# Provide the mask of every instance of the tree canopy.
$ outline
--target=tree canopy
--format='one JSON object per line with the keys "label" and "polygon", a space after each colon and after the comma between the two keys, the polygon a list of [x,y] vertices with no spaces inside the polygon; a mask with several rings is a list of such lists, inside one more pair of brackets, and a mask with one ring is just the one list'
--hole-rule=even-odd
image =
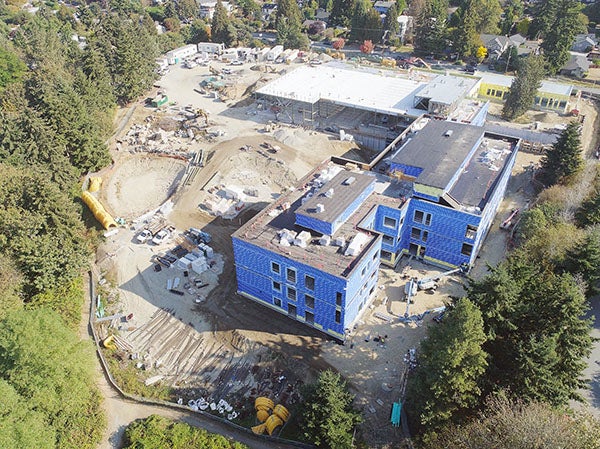
{"label": "tree canopy", "polygon": [[[91,449],[96,447],[100,439],[104,421],[99,404],[100,399],[98,391],[93,387],[94,365],[93,360],[94,354],[90,345],[79,340],[74,332],[66,327],[58,314],[45,308],[31,311],[19,311],[8,314],[0,323],[0,391],[5,392],[0,397],[4,419],[0,421],[17,439],[11,444],[1,447],[54,447],[58,449]],[[0,431],[0,441],[7,436]],[[19,441],[23,441],[24,446],[14,446]],[[25,423],[29,424],[28,428],[22,427]]]}
{"label": "tree canopy", "polygon": [[512,83],[502,111],[503,117],[510,120],[520,116],[525,112],[532,107],[536,95],[540,86],[545,73],[543,57],[531,54],[520,64],[516,75]]}
{"label": "tree canopy", "polygon": [[468,298],[459,299],[455,306],[438,326],[429,327],[427,338],[422,341],[418,353],[418,367],[409,379],[406,405],[409,411],[409,415],[418,428],[425,429],[428,434],[434,432],[445,424],[459,417],[477,404],[482,391],[480,387],[487,365],[487,356],[482,347],[486,340],[481,312]]}
{"label": "tree canopy", "polygon": [[240,443],[229,440],[223,436],[209,433],[204,429],[193,427],[185,423],[178,423],[157,415],[151,415],[150,417],[140,420],[135,421],[128,426],[125,430],[125,444],[124,449],[136,449],[140,448],[149,449],[187,449],[191,448],[214,449],[247,449],[247,446]]}
{"label": "tree canopy", "polygon": [[581,141],[580,132],[581,126],[578,122],[572,121],[567,126],[551,149],[548,150],[541,162],[544,182],[548,185],[552,185],[558,183],[565,183],[572,182],[575,175],[576,175],[583,169],[583,160],[581,152]]}
{"label": "tree canopy", "polygon": [[330,370],[321,372],[316,383],[308,386],[304,394],[304,404],[300,413],[305,438],[320,448],[343,449],[352,449],[352,433],[355,426],[361,422],[360,414],[351,407],[354,396],[347,391],[347,387],[341,376]]}

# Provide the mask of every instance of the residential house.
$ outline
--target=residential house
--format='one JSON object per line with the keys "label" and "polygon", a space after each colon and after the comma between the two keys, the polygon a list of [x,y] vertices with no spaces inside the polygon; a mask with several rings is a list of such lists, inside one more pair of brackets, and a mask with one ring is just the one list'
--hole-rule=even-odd
{"label": "residential house", "polygon": [[571,76],[577,78],[584,78],[588,74],[591,64],[591,63],[587,58],[586,54],[570,52],[570,57],[568,62],[560,69],[560,73],[564,75]]}
{"label": "residential house", "polygon": [[582,53],[588,53],[594,49],[598,44],[598,40],[594,34],[580,34],[575,36],[575,39],[571,48],[571,52]]}
{"label": "residential house", "polygon": [[[200,0],[200,17],[208,20],[212,20],[217,3],[217,1],[211,0]],[[222,1],[221,3],[229,14],[232,10],[232,5],[227,1]]]}

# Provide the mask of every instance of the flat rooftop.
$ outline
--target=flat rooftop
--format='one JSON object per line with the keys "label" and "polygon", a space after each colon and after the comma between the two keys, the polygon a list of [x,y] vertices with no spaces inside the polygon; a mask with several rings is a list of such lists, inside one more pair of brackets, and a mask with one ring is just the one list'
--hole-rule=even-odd
{"label": "flat rooftop", "polygon": [[[421,184],[442,189],[449,188],[448,193],[465,208],[476,207],[483,210],[510,155],[515,149],[519,139],[516,137],[486,132],[485,128],[445,121],[429,120],[421,130],[392,156],[391,162],[404,165],[423,168],[415,182]],[[453,185],[449,187],[449,184],[462,166],[462,170]],[[479,144],[469,160],[465,161],[470,151]]]}
{"label": "flat rooftop", "polygon": [[[297,209],[296,213],[312,217],[325,222],[331,223],[343,213],[347,209],[360,193],[376,180],[373,176],[360,173],[353,173],[343,170],[332,179],[315,192],[315,194]],[[316,213],[317,204],[323,205],[324,211],[320,213]],[[328,195],[332,188],[332,196]]]}
{"label": "flat rooftop", "polygon": [[416,181],[420,184],[445,189],[460,167],[469,153],[481,138],[484,132],[484,128],[447,121],[430,120],[427,124],[403,145],[391,158],[392,163],[421,168],[422,170]]}
{"label": "flat rooftop", "polygon": [[[570,96],[574,87],[569,84],[559,83],[543,80],[540,87],[539,92],[564,96]],[[511,87],[514,77],[500,74],[485,72],[478,72],[477,76],[481,78],[483,82],[506,87]]]}
{"label": "flat rooftop", "polygon": [[477,83],[477,80],[471,78],[448,75],[439,75],[422,89],[416,93],[416,97],[423,98],[428,98],[432,101],[438,103],[450,105],[464,97],[470,93]]}
{"label": "flat rooftop", "polygon": [[[403,203],[399,189],[404,186],[391,183],[384,177],[368,172],[351,171],[331,162],[326,162],[316,168],[298,182],[298,188],[283,195],[276,201],[264,209],[234,233],[232,237],[269,250],[295,261],[316,267],[332,275],[344,278],[348,277],[364,254],[371,249],[380,234],[361,229],[360,224],[377,205],[384,204],[390,207],[400,207]],[[353,175],[357,179],[365,177],[375,181],[375,193],[371,194],[338,230],[332,237],[332,241],[338,237],[345,237],[346,245],[359,231],[369,237],[357,256],[345,255],[345,246],[341,247],[331,245],[325,246],[318,244],[319,234],[310,230],[312,237],[305,248],[296,245],[284,246],[280,244],[280,232],[285,229],[296,232],[309,231],[295,224],[295,215],[301,206],[303,197],[318,184],[322,171],[332,169],[341,170],[332,180],[339,176],[345,179]]]}
{"label": "flat rooftop", "polygon": [[257,94],[272,96],[314,104],[321,100],[325,100],[339,105],[393,115],[404,115],[419,116],[423,111],[413,108],[415,91],[423,87],[426,83],[401,77],[392,72],[386,73],[382,71],[375,73],[364,70],[358,70],[335,62],[314,67],[308,66],[299,67],[262,87],[256,91]]}
{"label": "flat rooftop", "polygon": [[460,175],[457,181],[450,190],[450,195],[464,206],[469,207],[476,207],[483,210],[496,186],[497,181],[502,173],[507,160],[515,149],[516,139],[510,139],[500,136],[485,134],[483,140]]}

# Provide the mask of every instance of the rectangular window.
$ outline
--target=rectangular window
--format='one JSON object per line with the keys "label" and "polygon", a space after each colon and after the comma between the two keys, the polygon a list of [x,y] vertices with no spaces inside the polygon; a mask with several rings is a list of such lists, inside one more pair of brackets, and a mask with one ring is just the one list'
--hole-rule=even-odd
{"label": "rectangular window", "polygon": [[503,96],[503,91],[499,90],[497,92],[496,90],[495,96],[499,98]]}
{"label": "rectangular window", "polygon": [[315,289],[315,278],[311,277],[313,276],[306,275],[305,278],[305,285],[307,289],[314,291]]}
{"label": "rectangular window", "polygon": [[275,262],[271,262],[271,271],[276,274],[280,274],[280,266],[279,264]]}
{"label": "rectangular window", "polygon": [[491,96],[492,94],[492,90],[488,88],[486,92],[486,95]]}
{"label": "rectangular window", "polygon": [[273,281],[272,282],[272,289],[277,292],[281,292],[282,290],[282,288],[281,283]]}
{"label": "rectangular window", "polygon": [[375,289],[376,286],[374,286],[370,289],[369,293],[369,297],[370,296],[374,293]]}
{"label": "rectangular window", "polygon": [[286,272],[287,274],[287,281],[291,283],[296,283],[296,270],[295,270],[291,268],[287,268]]}
{"label": "rectangular window", "polygon": [[337,310],[335,312],[335,322],[339,324],[341,323],[341,311]]}
{"label": "rectangular window", "polygon": [[336,306],[342,306],[342,293],[340,292],[336,292]]}
{"label": "rectangular window", "polygon": [[465,238],[471,239],[475,239],[478,230],[478,226],[468,225],[465,233]]}
{"label": "rectangular window", "polygon": [[287,296],[288,300],[292,301],[296,301],[297,297],[297,293],[295,288],[287,286]]}
{"label": "rectangular window", "polygon": [[295,305],[288,304],[288,315],[292,316],[296,316],[297,314],[297,309]]}
{"label": "rectangular window", "polygon": [[392,253],[388,251],[382,250],[381,251],[381,257],[382,259],[387,261],[391,261],[392,255]]}
{"label": "rectangular window", "polygon": [[386,227],[393,228],[395,229],[397,224],[397,220],[391,217],[384,216],[384,220],[383,225]]}
{"label": "rectangular window", "polygon": [[431,222],[431,215],[430,213],[426,213],[424,222],[425,226],[430,226]]}
{"label": "rectangular window", "polygon": [[315,303],[315,298],[309,295],[305,295],[305,304],[307,308],[314,309]]}
{"label": "rectangular window", "polygon": [[466,256],[471,256],[473,248],[473,245],[465,243],[463,243],[461,251],[461,255],[462,254]]}
{"label": "rectangular window", "polygon": [[419,228],[413,227],[412,226],[411,233],[411,238],[416,239],[421,239],[421,231]]}
{"label": "rectangular window", "polygon": [[367,268],[365,265],[361,271],[361,276],[364,277],[366,273],[367,269]]}
{"label": "rectangular window", "polygon": [[424,221],[424,212],[417,210],[415,210],[414,217],[414,222],[419,223],[423,223]]}
{"label": "rectangular window", "polygon": [[305,321],[310,324],[314,324],[314,314],[310,312],[306,311],[305,314]]}
{"label": "rectangular window", "polygon": [[278,307],[281,307],[282,304],[281,299],[274,297],[273,300],[274,305]]}
{"label": "rectangular window", "polygon": [[423,231],[421,239],[423,242],[427,242],[428,236],[428,231]]}
{"label": "rectangular window", "polygon": [[373,261],[376,261],[378,256],[378,252],[375,252],[373,256]]}
{"label": "rectangular window", "polygon": [[384,235],[382,241],[384,243],[388,245],[393,245],[394,243],[394,238],[390,236]]}

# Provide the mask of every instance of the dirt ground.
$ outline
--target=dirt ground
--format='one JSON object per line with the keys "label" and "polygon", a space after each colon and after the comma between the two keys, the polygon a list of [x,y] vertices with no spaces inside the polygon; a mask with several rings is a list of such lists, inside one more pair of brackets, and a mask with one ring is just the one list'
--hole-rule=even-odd
{"label": "dirt ground", "polygon": [[[152,155],[135,151],[123,141],[131,127],[158,113],[138,103],[115,142],[114,166],[102,173],[105,180],[102,197],[110,213],[135,221],[108,238],[99,252],[97,262],[114,294],[106,312],[134,315],[128,323],[113,323],[125,341],[149,368],[143,377],[160,376],[162,381],[177,386],[183,400],[209,396],[216,401],[227,397],[239,412],[251,408],[252,397],[262,393],[281,400],[293,409],[299,386],[323,369],[332,366],[347,378],[366,419],[360,430],[370,447],[389,447],[400,438],[400,432],[389,424],[390,405],[401,396],[407,368],[406,355],[423,337],[428,326],[439,312],[425,312],[442,307],[449,296],[461,295],[463,277],[445,277],[435,294],[419,292],[408,313],[417,319],[401,323],[408,306],[401,300],[407,276],[425,277],[441,271],[415,262],[401,263],[395,270],[381,269],[378,296],[345,345],[336,344],[319,332],[237,296],[230,234],[322,160],[349,152],[352,145],[320,133],[282,125],[267,132],[264,125],[273,117],[251,105],[239,106],[239,97],[245,90],[239,86],[250,86],[276,76],[241,67],[230,77],[233,97],[224,102],[192,90],[210,73],[206,67],[190,69],[174,67],[158,84],[174,103],[160,115],[179,115],[182,104],[208,112],[207,135],[179,138],[189,153],[204,153],[204,164],[188,179],[189,165],[170,154]],[[539,163],[540,155],[519,153],[507,193],[471,275],[479,277],[504,257],[510,236],[499,225],[513,209],[526,207],[533,197],[532,167]],[[165,267],[155,272],[156,258],[184,240],[180,233],[190,227],[200,228],[212,235],[213,266],[199,275]],[[171,240],[162,245],[138,244],[134,237],[152,212],[170,198],[174,207],[165,216],[176,230]],[[248,196],[245,206],[234,219],[226,219],[210,214],[204,206],[225,188],[255,186],[258,196]],[[545,121],[549,127],[567,120],[557,114],[532,112],[532,121]],[[166,290],[178,279],[181,297]],[[277,152],[268,152],[260,145],[265,142],[280,147]],[[595,114],[591,106],[583,104],[584,114]],[[586,125],[584,139],[590,138],[592,130]],[[196,276],[205,287],[197,288],[193,282]],[[239,422],[249,422],[250,416],[241,414]]]}

